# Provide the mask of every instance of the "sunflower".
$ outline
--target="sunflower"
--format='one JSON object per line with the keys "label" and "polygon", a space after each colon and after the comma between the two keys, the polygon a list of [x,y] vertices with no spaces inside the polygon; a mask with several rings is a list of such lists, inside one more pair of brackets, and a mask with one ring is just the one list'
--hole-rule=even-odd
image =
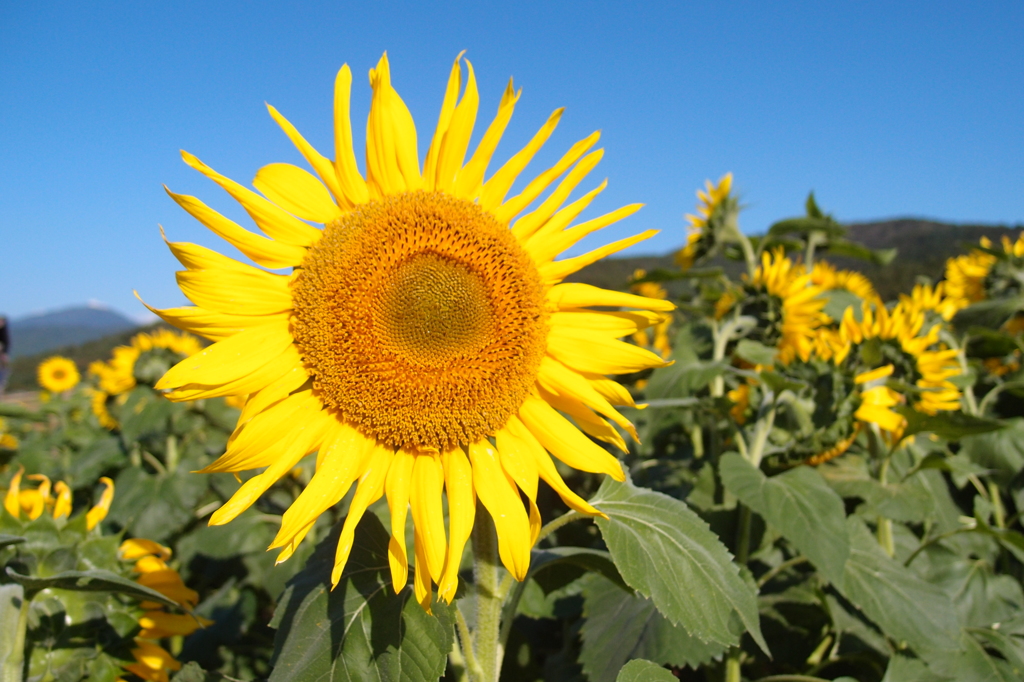
{"label": "sunflower", "polygon": [[[22,489],[21,484],[24,473],[24,467],[20,467],[18,472],[12,477],[5,495],[3,505],[7,512],[17,519],[24,514],[30,521],[39,518],[46,510],[50,510],[54,519],[70,516],[72,509],[72,493],[68,485],[62,480],[53,485],[49,478],[42,474],[30,474],[25,479],[39,481],[39,485],[35,488]],[[88,531],[94,529],[106,516],[112,503],[114,492],[113,480],[103,476],[100,481],[104,486],[104,490],[95,506],[86,512],[86,523]]]}
{"label": "sunflower", "polygon": [[[962,308],[986,298],[985,287],[985,280],[992,268],[997,263],[997,257],[989,253],[975,249],[970,253],[948,259],[945,270],[945,290],[948,297],[953,301],[957,308]],[[987,239],[982,239],[982,246],[990,245]]]}
{"label": "sunflower", "polygon": [[684,270],[691,268],[703,250],[704,254],[710,249],[701,247],[701,241],[710,237],[709,230],[709,224],[716,211],[722,206],[731,191],[732,173],[725,173],[715,185],[708,179],[705,183],[705,189],[697,191],[698,200],[697,211],[698,215],[687,214],[686,218],[689,225],[686,245],[676,255],[676,263]]}
{"label": "sunflower", "polygon": [[119,426],[118,422],[109,411],[107,404],[110,395],[102,390],[92,389],[90,397],[91,410],[101,426],[109,430],[114,430]]}
{"label": "sunflower", "polygon": [[866,301],[881,301],[880,297],[869,279],[859,272],[846,270],[838,270],[828,262],[819,261],[813,264],[811,272],[811,282],[823,291],[828,292],[834,290],[845,290]]}
{"label": "sunflower", "polygon": [[[635,204],[569,227],[605,183],[569,204],[565,200],[602,157],[597,132],[574,145],[558,162],[508,198],[513,183],[553,131],[562,113],[557,109],[525,147],[485,180],[487,167],[520,95],[508,84],[496,115],[467,161],[466,157],[479,102],[475,77],[467,61],[464,92],[461,56],[453,64],[437,126],[421,167],[414,118],[393,87],[386,53],[369,75],[373,93],[367,126],[366,179],[356,166],[349,114],[351,74],[346,64],[335,79],[334,161],[321,156],[273,106],[269,111],[320,178],[289,164],[271,164],[259,170],[253,183],[263,197],[230,180],[186,152],[182,158],[237,199],[268,238],[252,233],[191,197],[168,192],[179,205],[258,264],[268,268],[295,268],[291,275],[274,274],[189,243],[168,243],[185,268],[177,282],[196,306],[155,311],[164,320],[217,342],[172,368],[157,384],[173,400],[249,394],[225,454],[203,472],[236,472],[266,467],[211,516],[211,525],[223,525],[238,516],[308,453],[317,452],[315,475],[286,513],[271,548],[281,548],[278,561],[289,558],[320,515],[357,486],[338,544],[332,582],[337,585],[351,549],[355,527],[369,505],[385,495],[391,512],[390,560],[395,591],[409,581],[405,528],[410,505],[414,528],[415,594],[428,607],[435,582],[441,599],[453,600],[463,550],[473,528],[477,497],[495,521],[500,558],[515,578],[524,580],[541,519],[535,501],[540,477],[573,509],[592,515],[602,514],[566,487],[548,453],[574,468],[624,478],[618,459],[583,434],[625,447],[613,423],[635,435],[631,424],[612,406],[633,404],[627,390],[604,376],[666,365],[655,353],[618,340],[659,322],[672,303],[561,280],[587,265],[656,234],[653,229],[572,258],[554,258],[587,235],[637,211]],[[564,175],[549,195],[534,207],[535,199]],[[444,523],[442,495],[446,494],[450,523]]]}
{"label": "sunflower", "polygon": [[[141,629],[134,641],[135,647],[131,652],[136,661],[123,667],[143,680],[155,682],[168,682],[168,671],[181,669],[181,663],[157,641],[165,638],[190,635],[201,627],[212,625],[213,621],[190,614],[172,614],[165,611],[163,605],[151,602],[143,602],[142,606],[145,611],[137,620]],[[138,575],[136,582],[157,591],[180,605],[184,609],[190,611],[198,604],[199,595],[184,584],[179,573],[168,564],[172,554],[170,549],[150,540],[141,538],[125,540],[117,552],[121,561],[135,561],[133,569]]]}
{"label": "sunflower", "polygon": [[[197,338],[189,334],[181,334],[165,329],[159,329],[151,333],[141,333],[134,336],[127,346],[115,347],[109,362],[95,361],[89,365],[89,372],[98,377],[101,391],[110,396],[116,396],[127,392],[134,388],[140,379],[153,383],[171,365],[202,350],[202,345]],[[93,402],[94,413],[103,421]]]}
{"label": "sunflower", "polygon": [[792,262],[780,247],[771,253],[763,253],[761,265],[757,268],[751,282],[754,289],[765,292],[773,299],[771,307],[777,311],[774,315],[774,332],[777,337],[778,360],[783,364],[787,364],[798,358],[807,362],[815,348],[815,338],[819,327],[828,322],[829,317],[822,311],[828,301],[822,296],[823,290],[813,284],[811,277],[802,266]]}
{"label": "sunflower", "polygon": [[40,386],[51,393],[61,393],[75,387],[80,382],[80,374],[74,362],[68,358],[61,356],[53,356],[42,362],[37,368],[37,376]]}

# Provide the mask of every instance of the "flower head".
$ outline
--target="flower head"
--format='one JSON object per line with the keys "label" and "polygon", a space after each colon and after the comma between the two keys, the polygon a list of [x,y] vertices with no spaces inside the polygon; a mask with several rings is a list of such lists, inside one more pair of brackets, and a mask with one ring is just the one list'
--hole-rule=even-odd
{"label": "flower head", "polygon": [[808,361],[815,347],[816,330],[830,319],[823,311],[827,301],[822,295],[823,290],[814,284],[811,277],[801,265],[793,263],[780,248],[771,253],[762,253],[762,262],[755,272],[751,284],[754,289],[764,291],[770,298],[770,317],[774,317],[773,324],[773,334],[777,337],[778,359],[783,364],[787,364],[797,358]]}
{"label": "flower head", "polygon": [[713,236],[711,232],[711,222],[730,195],[732,182],[732,173],[725,173],[715,185],[708,179],[705,184],[705,190],[697,190],[698,202],[696,210],[698,215],[687,214],[686,218],[689,225],[686,245],[676,255],[676,263],[685,270],[691,268],[698,257],[709,252],[713,244]]}
{"label": "flower head", "polygon": [[53,356],[42,362],[37,368],[37,376],[40,386],[51,393],[61,393],[75,387],[79,382],[81,377],[75,363],[68,358],[61,356]]}
{"label": "flower head", "polygon": [[[339,541],[332,579],[336,585],[351,551],[355,526],[369,505],[384,495],[391,510],[391,569],[396,591],[409,580],[405,528],[411,506],[416,558],[415,593],[421,603],[429,606],[433,582],[446,600],[454,598],[460,560],[474,522],[477,497],[496,522],[500,557],[515,578],[524,579],[541,519],[535,503],[539,477],[548,482],[569,506],[586,514],[601,514],[565,486],[548,453],[577,469],[624,478],[618,461],[569,422],[564,412],[591,436],[625,447],[613,425],[633,429],[613,405],[632,404],[628,392],[603,376],[665,365],[657,354],[618,340],[659,322],[674,306],[668,302],[561,281],[572,272],[655,234],[650,230],[572,258],[555,257],[587,235],[637,211],[634,204],[586,222],[571,224],[605,184],[566,205],[567,198],[601,158],[597,132],[574,145],[558,162],[509,198],[514,182],[557,125],[562,110],[556,111],[527,145],[487,178],[487,168],[519,96],[510,83],[477,148],[468,152],[479,101],[472,66],[454,63],[436,129],[421,165],[413,118],[393,86],[386,55],[369,74],[373,92],[367,130],[365,179],[357,167],[349,117],[351,74],[345,65],[336,77],[334,160],[322,156],[272,106],[269,111],[317,175],[288,164],[265,165],[253,181],[262,196],[230,180],[187,153],[183,159],[238,200],[267,237],[246,230],[192,197],[169,193],[187,212],[266,268],[295,268],[291,275],[274,274],[188,243],[168,243],[186,270],[177,274],[183,291],[197,306],[154,311],[168,322],[217,342],[175,366],[157,384],[173,401],[244,394],[249,396],[225,454],[203,471],[266,470],[248,480],[211,518],[212,525],[230,522],[308,453],[318,451],[315,476],[285,514],[274,544],[282,561],[292,555],[319,515],[356,487]],[[447,495],[449,520],[445,527],[442,494]],[[562,176],[546,199],[534,202]]]}

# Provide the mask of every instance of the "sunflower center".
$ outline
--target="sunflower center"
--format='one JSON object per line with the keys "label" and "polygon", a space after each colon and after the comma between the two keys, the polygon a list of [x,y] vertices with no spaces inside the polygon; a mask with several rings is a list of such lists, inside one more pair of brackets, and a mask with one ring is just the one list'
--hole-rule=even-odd
{"label": "sunflower center", "polygon": [[294,283],[293,335],[316,390],[326,406],[369,436],[391,446],[448,448],[490,437],[517,412],[533,386],[546,345],[547,328],[543,285],[533,262],[508,229],[475,204],[440,193],[417,192],[395,195],[359,207],[326,226],[321,240],[309,250]]}
{"label": "sunflower center", "polygon": [[411,362],[432,363],[479,351],[488,338],[493,315],[485,282],[474,272],[461,263],[432,253],[420,253],[396,268],[391,287],[381,291],[374,311],[375,333],[395,354]]}

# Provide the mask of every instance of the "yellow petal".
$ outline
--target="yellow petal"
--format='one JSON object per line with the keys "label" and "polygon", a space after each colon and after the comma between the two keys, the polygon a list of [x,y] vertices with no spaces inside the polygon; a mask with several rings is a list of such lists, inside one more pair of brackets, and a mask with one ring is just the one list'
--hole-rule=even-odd
{"label": "yellow petal", "polygon": [[224,397],[250,394],[261,390],[297,369],[301,369],[301,361],[296,347],[291,345],[251,373],[244,374],[233,380],[218,384],[187,384],[164,394],[171,401],[183,401],[196,400],[214,397]]}
{"label": "yellow petal", "polygon": [[559,282],[569,275],[580,270],[588,265],[643,241],[657,234],[660,230],[648,230],[635,236],[616,241],[577,257],[562,260],[549,263],[540,267],[540,273],[543,280],[549,283]]}
{"label": "yellow petal", "polygon": [[531,537],[531,547],[535,544],[541,528],[541,517],[536,502],[538,486],[538,474],[536,461],[533,457],[520,454],[518,446],[514,443],[509,443],[508,431],[503,429],[495,435],[496,446],[498,450],[502,467],[506,473],[527,496],[529,504],[529,517]]}
{"label": "yellow petal", "polygon": [[340,217],[341,212],[325,186],[305,170],[291,164],[275,163],[260,168],[252,184],[269,199],[277,205],[302,219],[319,223],[328,223]]}
{"label": "yellow petal", "polygon": [[585,310],[557,312],[550,315],[549,320],[550,327],[563,327],[586,330],[613,338],[619,338],[630,335],[642,330],[660,323],[665,319],[663,315],[647,311],[625,312],[593,312]]}
{"label": "yellow petal", "polygon": [[412,117],[403,101],[391,85],[389,63],[385,52],[375,69],[370,69],[370,82],[373,92],[366,136],[367,182],[371,197],[380,197],[419,189],[422,183],[419,167],[416,132]]}
{"label": "yellow petal", "polygon": [[500,206],[494,209],[492,213],[500,222],[507,223],[536,199],[555,179],[559,177],[582,157],[598,140],[601,132],[596,132],[578,142],[551,168],[543,172],[530,182],[521,193],[507,200]]}
{"label": "yellow petal", "polygon": [[538,378],[539,385],[554,393],[574,399],[610,419],[628,432],[637,441],[638,435],[631,422],[623,416],[580,374],[571,370],[567,367],[553,358],[545,357],[541,362]]}
{"label": "yellow petal", "polygon": [[109,477],[101,477],[99,480],[105,487],[97,504],[88,511],[86,515],[86,523],[88,531],[94,529],[108,514],[114,495],[114,483]]}
{"label": "yellow petal", "polygon": [[543,400],[530,395],[524,402],[519,414],[520,419],[546,450],[569,466],[582,471],[607,474],[617,481],[624,481],[625,477],[618,460],[605,450],[593,442]]}
{"label": "yellow petal", "polygon": [[544,144],[557,126],[564,109],[560,108],[552,113],[544,124],[525,147],[515,154],[490,178],[484,183],[483,190],[480,200],[481,207],[487,211],[492,211],[502,204],[508,192],[520,173],[529,163],[537,152]]}
{"label": "yellow petal", "polygon": [[505,567],[519,581],[524,580],[529,567],[530,553],[532,546],[530,542],[531,532],[528,518],[515,483],[502,468],[497,450],[486,440],[469,445],[469,456],[472,463],[474,485],[481,502],[491,515],[497,531],[500,558]]}
{"label": "yellow petal", "polygon": [[55,486],[56,499],[53,510],[53,519],[69,516],[72,510],[72,494],[70,489],[64,481],[58,481]]}
{"label": "yellow petal", "polygon": [[[414,524],[419,538],[429,574],[436,583],[440,581],[445,560],[446,542],[442,501],[444,478],[439,455],[435,453],[416,453],[412,478],[411,495],[410,500]],[[416,570],[421,570],[422,565],[418,565]]]}
{"label": "yellow petal", "polygon": [[861,384],[870,382],[893,375],[894,367],[891,363],[871,371],[858,374],[855,378],[855,383]]}
{"label": "yellow petal", "polygon": [[406,542],[406,524],[416,456],[411,451],[399,450],[395,455],[387,474],[385,490],[391,518],[391,537],[389,541],[388,555],[392,578],[393,588],[397,595],[408,582],[408,558]]}
{"label": "yellow petal", "polygon": [[566,505],[572,509],[588,515],[608,517],[581,498],[566,485],[550,457],[536,438],[518,417],[512,416],[504,429],[498,432],[497,438],[501,439],[502,445],[510,454],[518,457],[531,459],[536,466],[538,474],[560,497]]}
{"label": "yellow petal", "polygon": [[417,530],[414,534],[414,551],[416,559],[416,567],[414,585],[414,592],[416,600],[427,613],[431,614],[432,592],[432,586],[430,574],[425,568],[429,563],[427,558],[425,544],[420,534]]}
{"label": "yellow petal", "polygon": [[[513,225],[513,233],[518,239],[524,240],[535,232],[551,218],[567,199],[570,194],[603,157],[603,150],[599,149],[585,156],[579,163],[575,165],[552,193],[533,211],[525,215]],[[591,194],[595,194],[602,190],[603,186]]]}
{"label": "yellow petal", "polygon": [[436,189],[438,159],[444,137],[450,125],[455,109],[461,85],[461,75],[460,62],[465,50],[458,55],[453,63],[442,104],[437,125],[423,166],[423,176],[426,189],[431,190]]}
{"label": "yellow petal", "polygon": [[551,328],[548,338],[548,353],[569,367],[578,371],[602,374],[624,374],[669,364],[653,352],[637,346],[579,329],[564,326]]}
{"label": "yellow petal", "polygon": [[458,575],[465,546],[470,537],[475,520],[476,494],[473,485],[473,472],[468,459],[461,448],[456,448],[441,455],[447,493],[449,516],[449,545],[442,577],[438,584],[438,596],[450,604],[456,593],[458,582]]}
{"label": "yellow petal", "polygon": [[243,471],[272,465],[280,456],[281,451],[287,448],[300,429],[305,429],[310,421],[317,419],[322,407],[320,400],[309,389],[288,397],[256,416],[233,435],[224,454],[199,472],[204,473]]}
{"label": "yellow petal", "polygon": [[473,202],[480,197],[483,191],[483,179],[488,165],[510,119],[515,105],[521,93],[514,91],[511,78],[499,104],[497,114],[482,138],[470,160],[458,174],[455,190],[455,195]]}
{"label": "yellow petal", "polygon": [[[240,428],[269,407],[284,399],[298,389],[308,380],[308,376],[300,361],[288,367],[281,376],[258,390],[250,393],[237,423]],[[232,436],[232,440],[240,431],[236,430]],[[290,350],[282,355],[290,355]]]}
{"label": "yellow petal", "polygon": [[134,538],[123,541],[118,550],[118,555],[121,560],[128,561],[138,559],[144,556],[153,555],[165,560],[169,560],[172,554],[170,549],[151,540],[140,538]]}
{"label": "yellow petal", "polygon": [[369,197],[365,181],[359,171],[355,156],[352,136],[350,110],[351,72],[347,64],[344,64],[336,75],[334,101],[335,169],[342,191],[352,205],[367,203]]}
{"label": "yellow petal", "polygon": [[191,306],[163,309],[156,309],[142,301],[137,292],[133,292],[142,304],[166,322],[182,330],[217,341],[227,338],[247,329],[271,322],[287,324],[289,313],[285,312],[275,316],[226,314]]}
{"label": "yellow petal", "polygon": [[579,283],[566,283],[555,286],[550,289],[547,297],[549,302],[561,309],[566,310],[596,306],[607,307],[621,307],[662,312],[668,312],[675,309],[675,305],[669,301],[603,289],[591,285]]}
{"label": "yellow petal", "polygon": [[327,429],[334,421],[334,417],[325,412],[321,412],[299,425],[293,425],[291,441],[282,454],[261,473],[247,480],[226,503],[214,512],[208,524],[214,526],[226,524],[250,507],[255,501],[283,476],[289,472],[301,458],[319,446]]}
{"label": "yellow petal", "polygon": [[215,269],[262,273],[263,271],[235,260],[217,252],[202,246],[185,242],[169,242],[162,227],[160,229],[161,235],[174,256],[183,266],[190,270],[198,270]]}
{"label": "yellow petal", "polygon": [[[328,197],[331,207],[323,215],[340,212],[338,207],[351,208],[353,204],[345,194],[340,183],[334,164],[328,159],[323,156],[311,145],[304,138],[293,125],[272,106],[268,104],[268,110],[271,115],[307,161],[313,168],[336,201],[337,205]],[[296,215],[315,222],[326,222],[308,217],[298,212],[292,211]],[[289,210],[286,205],[267,195],[272,201]],[[255,186],[266,195],[266,191],[254,182]]]}
{"label": "yellow petal", "polygon": [[4,501],[4,507],[10,515],[16,519],[19,518],[21,508],[20,503],[20,485],[24,471],[24,467],[19,464],[19,471],[12,476]]}
{"label": "yellow petal", "polygon": [[552,407],[572,418],[578,428],[588,435],[596,439],[613,445],[623,452],[629,452],[626,444],[619,432],[606,421],[577,399],[549,392],[542,387],[538,386],[540,397]]}
{"label": "yellow petal", "polygon": [[466,87],[461,100],[455,109],[441,145],[438,158],[435,188],[440,191],[450,192],[454,186],[456,176],[461,169],[473,130],[479,103],[479,99],[474,71],[470,62],[465,60],[468,74]]}
{"label": "yellow petal", "polygon": [[538,249],[554,236],[563,231],[593,200],[601,192],[607,187],[607,180],[603,180],[599,186],[568,205],[561,208],[553,215],[549,217],[544,217],[535,211],[520,218],[512,227],[513,234],[532,252]]}
{"label": "yellow petal", "polygon": [[292,542],[300,533],[313,525],[318,517],[341,500],[358,477],[365,459],[372,450],[373,443],[348,424],[335,421],[328,431],[320,448],[315,474],[299,496],[289,507],[282,517],[280,529],[269,548],[282,547]]}
{"label": "yellow petal", "polygon": [[177,203],[206,227],[230,243],[255,262],[265,267],[276,268],[294,267],[300,264],[305,256],[306,248],[272,240],[249,231],[211,209],[195,197],[176,194],[164,186],[165,191]]}
{"label": "yellow petal", "polygon": [[376,444],[368,460],[366,468],[361,474],[358,486],[349,508],[337,546],[335,562],[332,572],[332,590],[339,582],[352,549],[356,527],[369,505],[381,498],[388,470],[395,453],[389,448]]}
{"label": "yellow petal", "polygon": [[225,314],[238,313],[244,315],[276,315],[292,309],[292,297],[288,284],[290,277],[258,271],[248,272],[234,270],[212,269],[180,271],[176,273],[176,281],[187,298],[200,307]]}
{"label": "yellow petal", "polygon": [[199,353],[180,362],[169,370],[156,384],[157,389],[170,389],[190,384],[213,385],[230,382],[258,369],[283,352],[292,342],[287,324],[271,323],[244,331],[211,345]]}
{"label": "yellow petal", "polygon": [[193,155],[182,151],[182,157],[186,163],[218,184],[240,203],[261,230],[270,237],[277,241],[302,247],[307,247],[316,243],[322,235],[321,231],[303,222],[261,196],[211,169]]}
{"label": "yellow petal", "polygon": [[[544,263],[550,261],[590,234],[624,218],[634,213],[644,206],[642,204],[631,204],[593,220],[582,223],[564,231],[554,232],[540,239],[536,245],[530,248],[531,254],[537,263]],[[557,215],[549,223],[560,217]],[[547,231],[547,225],[545,225],[543,232]]]}

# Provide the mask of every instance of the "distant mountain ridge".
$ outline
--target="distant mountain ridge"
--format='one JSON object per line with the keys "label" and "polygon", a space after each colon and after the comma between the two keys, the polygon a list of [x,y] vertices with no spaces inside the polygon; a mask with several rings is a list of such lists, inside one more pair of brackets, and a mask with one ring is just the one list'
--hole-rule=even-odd
{"label": "distant mountain ridge", "polygon": [[9,320],[12,357],[30,356],[60,347],[75,345],[138,327],[138,323],[113,310],[96,306],[76,306],[60,310]]}

